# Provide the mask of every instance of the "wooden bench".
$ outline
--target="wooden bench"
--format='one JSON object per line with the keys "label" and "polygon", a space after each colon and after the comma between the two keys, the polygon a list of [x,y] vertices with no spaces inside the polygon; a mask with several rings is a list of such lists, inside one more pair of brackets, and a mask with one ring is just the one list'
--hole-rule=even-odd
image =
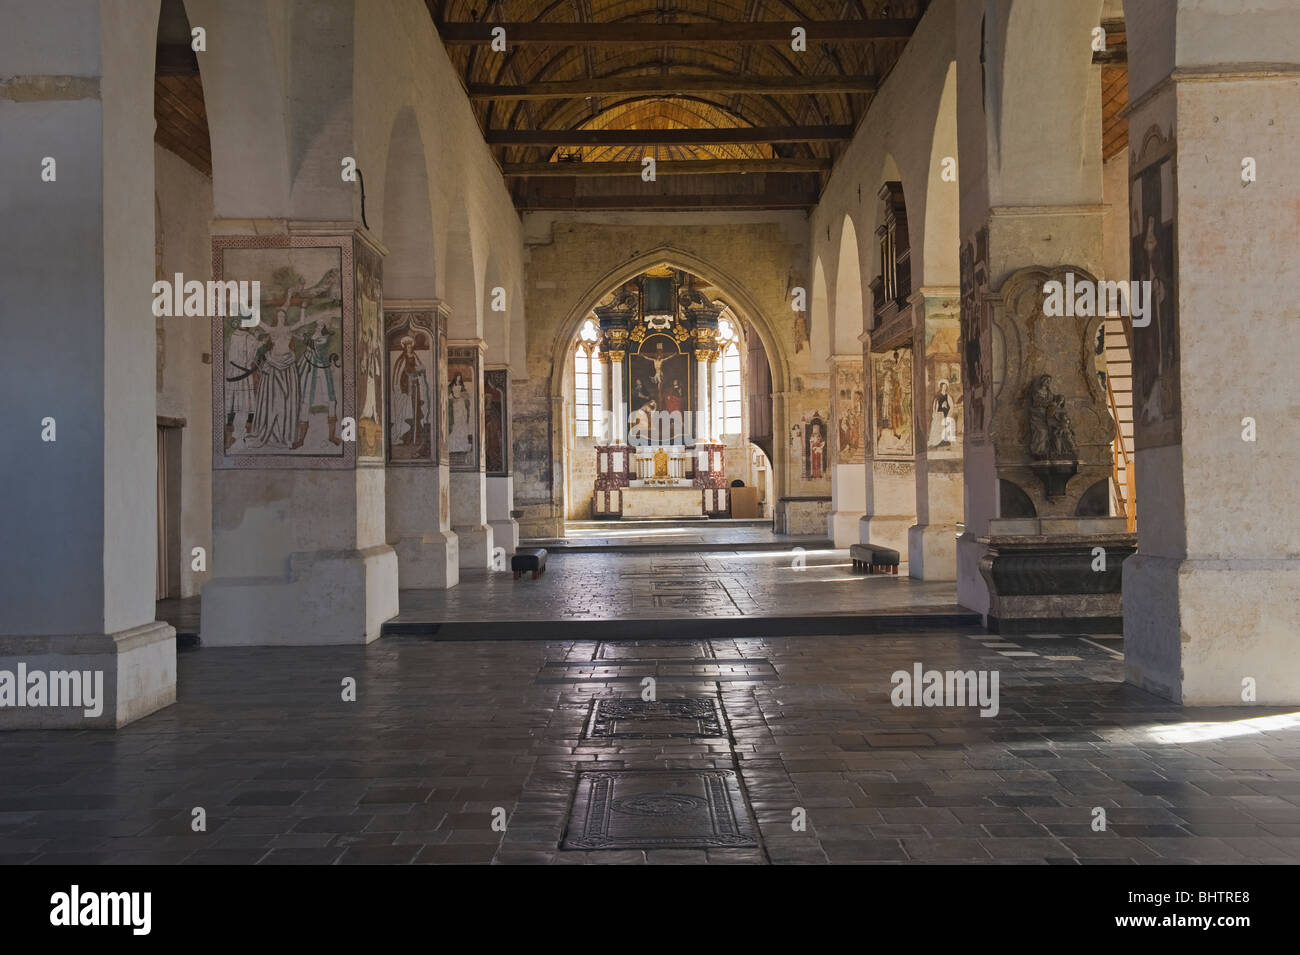
{"label": "wooden bench", "polygon": [[533,549],[522,549],[516,550],[511,559],[511,568],[513,572],[514,579],[518,580],[524,571],[531,571],[534,580],[545,571],[547,556],[547,551],[541,547]]}
{"label": "wooden bench", "polygon": [[864,569],[871,574],[890,574],[897,575],[900,562],[900,553],[896,550],[871,544],[854,544],[849,547],[851,560],[855,570]]}

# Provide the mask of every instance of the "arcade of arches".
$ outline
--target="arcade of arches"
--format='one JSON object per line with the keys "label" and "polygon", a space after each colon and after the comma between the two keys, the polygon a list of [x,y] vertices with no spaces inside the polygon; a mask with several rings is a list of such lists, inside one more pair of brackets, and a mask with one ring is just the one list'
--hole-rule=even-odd
{"label": "arcade of arches", "polygon": [[[584,617],[712,616],[839,619],[816,633],[873,633],[933,611],[935,625],[1005,633],[1123,633],[1124,680],[1179,705],[1300,704],[1300,495],[1293,468],[1300,430],[1291,373],[1296,363],[1300,11],[1232,0],[924,2],[790,5],[690,4],[495,5],[481,16],[461,0],[108,0],[81,6],[17,0],[0,79],[4,212],[6,459],[1,475],[0,670],[32,657],[110,674],[102,716],[5,709],[1,725],[122,727],[177,700],[177,627],[159,599],[194,613],[202,648],[368,644],[405,626]],[[537,545],[549,549],[548,573],[515,582],[510,557]],[[899,575],[862,573],[849,547],[898,553]],[[810,32],[806,52],[791,51],[786,20],[841,21]],[[577,18],[594,26],[568,43],[537,27]],[[235,297],[215,283],[258,283],[256,302]],[[492,16],[507,22],[505,53],[490,48]]]}

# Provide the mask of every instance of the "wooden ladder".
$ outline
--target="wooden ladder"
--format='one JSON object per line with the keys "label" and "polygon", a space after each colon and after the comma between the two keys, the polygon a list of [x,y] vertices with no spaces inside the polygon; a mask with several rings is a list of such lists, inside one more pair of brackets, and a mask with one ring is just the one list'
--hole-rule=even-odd
{"label": "wooden ladder", "polygon": [[1131,352],[1126,321],[1123,317],[1108,317],[1104,324],[1104,353],[1106,368],[1106,390],[1110,412],[1117,425],[1112,456],[1112,496],[1115,514],[1126,517],[1127,531],[1136,532],[1136,492],[1134,448],[1133,387]]}

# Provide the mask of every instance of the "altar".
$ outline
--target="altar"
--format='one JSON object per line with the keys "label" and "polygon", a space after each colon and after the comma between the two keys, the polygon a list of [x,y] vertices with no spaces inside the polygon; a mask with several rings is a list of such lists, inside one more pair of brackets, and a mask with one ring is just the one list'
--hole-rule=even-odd
{"label": "altar", "polygon": [[653,269],[612,293],[610,302],[593,307],[599,323],[599,357],[607,366],[608,395],[602,396],[601,405],[612,409],[609,444],[598,444],[591,512],[593,518],[678,519],[724,516],[728,508],[723,444],[712,439],[714,364],[719,355],[718,328],[723,306],[710,300],[687,273],[665,266]]}
{"label": "altar", "polygon": [[636,519],[699,518],[706,516],[703,507],[703,496],[693,477],[687,478],[687,471],[692,462],[689,450],[683,446],[643,446],[635,449],[632,458],[634,476],[623,493],[623,516]]}

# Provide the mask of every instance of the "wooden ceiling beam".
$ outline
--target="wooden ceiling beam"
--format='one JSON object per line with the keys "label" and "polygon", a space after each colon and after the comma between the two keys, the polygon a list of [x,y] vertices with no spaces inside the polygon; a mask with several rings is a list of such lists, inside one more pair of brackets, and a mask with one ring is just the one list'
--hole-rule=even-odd
{"label": "wooden ceiling beam", "polygon": [[527,196],[516,198],[516,208],[521,211],[585,211],[608,210],[687,210],[707,208],[723,208],[737,210],[808,209],[817,204],[817,195],[810,191],[792,191],[788,192],[747,195],[716,194],[710,195],[588,196],[573,197]]}
{"label": "wooden ceiling beam", "polygon": [[517,85],[477,83],[469,84],[468,93],[471,100],[528,100],[569,99],[593,96],[658,96],[691,93],[742,93],[771,96],[797,96],[832,93],[873,93],[877,84],[874,77],[862,76],[817,77],[797,76],[779,77],[674,75],[604,77],[590,80],[548,81]]}
{"label": "wooden ceiling beam", "polygon": [[854,127],[847,125],[827,126],[745,127],[655,129],[511,130],[497,129],[489,130],[485,138],[489,145],[560,147],[564,146],[719,145],[851,141]]}
{"label": "wooden ceiling beam", "polygon": [[[815,158],[777,159],[666,160],[657,162],[655,168],[656,177],[670,175],[754,174],[769,173],[802,173],[828,171],[832,166],[831,159]],[[645,169],[640,161],[632,162],[564,162],[504,163],[502,167],[503,175],[510,178],[582,178],[627,176],[639,177]]]}
{"label": "wooden ceiling beam", "polygon": [[763,22],[707,22],[650,23],[636,22],[584,23],[541,22],[491,23],[444,22],[436,26],[445,46],[485,45],[492,43],[494,29],[504,28],[506,48],[519,45],[595,46],[622,45],[715,45],[719,43],[761,44],[790,42],[796,28],[805,29],[807,40],[841,43],[862,43],[910,38],[919,21],[909,18],[885,18],[872,20]]}

